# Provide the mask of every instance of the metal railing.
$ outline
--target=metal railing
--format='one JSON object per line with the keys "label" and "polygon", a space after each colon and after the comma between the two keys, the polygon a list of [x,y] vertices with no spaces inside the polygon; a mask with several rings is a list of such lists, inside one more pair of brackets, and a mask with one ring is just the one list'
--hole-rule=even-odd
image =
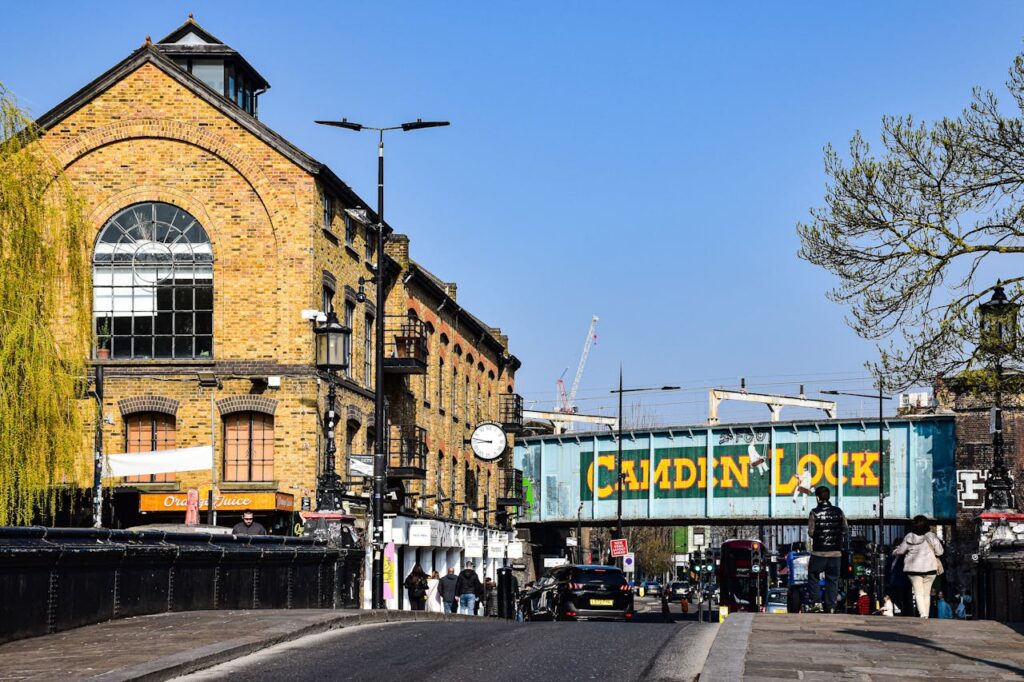
{"label": "metal railing", "polygon": [[497,503],[499,507],[520,506],[524,501],[523,472],[518,469],[510,467],[499,469],[499,475],[498,482],[499,486]]}
{"label": "metal railing", "polygon": [[509,393],[500,395],[500,420],[505,430],[513,433],[517,433],[521,431],[523,427],[523,399],[519,394],[513,393]]}
{"label": "metal railing", "polygon": [[426,462],[427,458],[426,429],[413,425],[391,424],[388,444],[389,476],[395,478],[418,479],[422,480],[426,478]]}
{"label": "metal railing", "polygon": [[389,315],[384,318],[384,369],[389,372],[411,374],[421,374],[427,372],[428,351],[426,326],[421,320],[402,315]]}

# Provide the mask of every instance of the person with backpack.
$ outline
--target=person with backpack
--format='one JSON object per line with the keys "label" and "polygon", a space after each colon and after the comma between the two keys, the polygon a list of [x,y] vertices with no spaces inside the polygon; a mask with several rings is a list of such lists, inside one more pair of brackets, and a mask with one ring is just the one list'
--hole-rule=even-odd
{"label": "person with backpack", "polygon": [[428,582],[426,573],[422,569],[421,565],[417,562],[410,573],[404,581],[404,586],[408,593],[410,606],[411,610],[424,610],[426,605],[426,598],[428,587]]}
{"label": "person with backpack", "polygon": [[848,529],[847,520],[842,510],[830,503],[830,489],[825,486],[819,486],[814,490],[818,504],[809,514],[808,523],[808,534],[812,541],[812,545],[808,567],[809,578],[813,583],[817,582],[819,574],[824,573],[825,583],[824,610],[829,613],[835,613],[838,597],[838,583],[840,575],[843,542]]}
{"label": "person with backpack", "polygon": [[462,615],[474,615],[478,597],[482,590],[482,584],[477,574],[474,569],[474,564],[471,560],[466,562],[465,568],[458,576],[455,588],[455,592],[458,603],[458,613]]}
{"label": "person with backpack", "polygon": [[935,578],[944,572],[940,557],[943,553],[942,543],[935,534],[931,532],[928,520],[924,515],[918,515],[911,521],[911,528],[901,543],[894,551],[894,555],[904,557],[904,571],[911,583],[919,616],[925,619],[929,618],[930,602],[930,591]]}

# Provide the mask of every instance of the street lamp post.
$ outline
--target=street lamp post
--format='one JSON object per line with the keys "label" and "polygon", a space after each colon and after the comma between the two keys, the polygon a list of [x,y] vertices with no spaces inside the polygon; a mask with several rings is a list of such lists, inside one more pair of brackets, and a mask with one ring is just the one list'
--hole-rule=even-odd
{"label": "street lamp post", "polygon": [[984,510],[989,511],[1009,511],[1015,509],[1013,486],[1005,460],[1003,449],[1002,416],[1002,357],[1016,350],[1019,305],[1007,299],[1001,282],[997,282],[990,300],[978,305],[981,323],[979,348],[983,353],[992,357],[995,371],[995,404],[990,422],[993,446],[993,463],[986,476]]}
{"label": "street lamp post", "polygon": [[[881,377],[879,377],[877,395],[831,390],[823,390],[822,394],[833,395],[842,395],[856,397],[878,399],[878,515],[877,519],[878,539],[876,546],[876,606],[880,608],[881,604],[884,599],[886,563],[882,548],[884,543],[884,492],[886,469],[884,465],[883,430],[884,401],[892,398],[884,395]],[[838,471],[837,476],[838,485],[842,485],[842,472]],[[841,468],[841,462],[837,465]]]}
{"label": "street lamp post", "polygon": [[318,124],[342,128],[353,131],[371,130],[378,133],[378,174],[376,242],[377,261],[374,276],[369,281],[376,285],[376,304],[378,308],[375,322],[374,453],[373,491],[371,500],[373,533],[372,540],[372,559],[371,604],[374,609],[385,609],[383,562],[383,504],[386,493],[387,459],[386,448],[387,428],[384,415],[385,411],[383,385],[384,327],[385,308],[384,301],[384,249],[386,224],[384,220],[384,132],[397,130],[408,131],[449,125],[448,121],[425,121],[421,119],[389,127],[374,127],[352,122],[344,118],[340,121],[317,120]]}
{"label": "street lamp post", "polygon": [[577,541],[577,563],[584,564],[583,555],[582,528],[582,517],[583,503],[581,502],[578,507],[577,514],[577,531],[576,535]]}
{"label": "street lamp post", "polygon": [[623,394],[635,392],[666,391],[679,390],[680,386],[669,386],[638,388],[623,388],[623,369],[620,363],[619,382],[619,388],[609,391],[613,394],[618,394],[617,454],[616,461],[617,512],[616,521],[616,538],[620,540],[623,536],[622,521],[623,499],[622,484],[623,480],[622,463],[623,406]]}
{"label": "street lamp post", "polygon": [[328,385],[327,403],[324,419],[325,441],[325,453],[323,469],[317,480],[317,511],[331,510],[335,511],[341,509],[341,497],[343,493],[340,477],[336,470],[336,461],[335,426],[337,422],[337,414],[335,410],[336,389],[335,372],[346,369],[348,360],[345,356],[346,341],[351,333],[351,329],[339,323],[335,310],[328,310],[323,325],[313,329],[316,337],[315,350],[316,356],[315,363],[317,368],[326,373]]}

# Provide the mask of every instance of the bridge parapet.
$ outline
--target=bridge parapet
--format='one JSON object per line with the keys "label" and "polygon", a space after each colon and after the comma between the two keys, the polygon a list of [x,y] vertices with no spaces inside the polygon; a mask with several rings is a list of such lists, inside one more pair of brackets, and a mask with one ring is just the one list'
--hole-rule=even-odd
{"label": "bridge parapet", "polygon": [[[623,433],[623,517],[627,522],[640,520],[692,522],[805,519],[814,497],[801,491],[825,484],[851,520],[876,518],[879,475],[878,420],[844,419],[819,421],[768,422],[714,426],[687,426],[627,431]],[[581,501],[583,520],[600,523],[616,519],[616,434],[594,432],[520,438],[515,445],[515,467],[522,470],[526,497],[519,523],[575,523]],[[895,520],[922,514],[941,521],[953,521],[956,511],[956,492],[954,420],[952,414],[884,419],[881,465],[885,467],[886,517]]]}

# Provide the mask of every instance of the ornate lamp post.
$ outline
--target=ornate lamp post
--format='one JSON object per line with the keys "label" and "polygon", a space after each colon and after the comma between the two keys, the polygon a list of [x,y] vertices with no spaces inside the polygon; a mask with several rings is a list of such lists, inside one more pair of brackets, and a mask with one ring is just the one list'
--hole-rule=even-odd
{"label": "ornate lamp post", "polygon": [[984,510],[989,511],[1006,511],[1015,509],[1013,486],[1003,453],[1002,414],[1002,357],[1015,351],[1017,342],[1019,305],[1007,299],[1001,282],[997,282],[990,300],[979,305],[980,329],[979,350],[992,357],[995,373],[995,406],[992,410],[991,427],[993,442],[993,463],[986,476]]}
{"label": "ornate lamp post", "polygon": [[339,323],[336,313],[332,310],[327,312],[325,322],[314,330],[316,337],[316,367],[327,374],[328,388],[326,412],[324,418],[325,440],[325,456],[323,469],[317,480],[317,511],[341,509],[341,497],[343,490],[340,478],[336,471],[335,460],[336,447],[334,431],[337,420],[335,405],[336,394],[335,387],[336,372],[348,367],[345,352],[346,343],[351,333],[351,329]]}

